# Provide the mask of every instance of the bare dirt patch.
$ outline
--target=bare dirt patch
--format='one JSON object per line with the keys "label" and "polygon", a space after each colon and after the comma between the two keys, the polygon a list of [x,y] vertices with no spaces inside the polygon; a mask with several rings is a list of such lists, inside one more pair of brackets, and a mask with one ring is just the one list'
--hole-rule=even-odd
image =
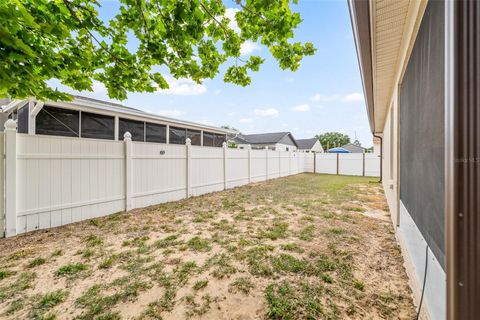
{"label": "bare dirt patch", "polygon": [[251,185],[176,202],[140,209],[44,231],[34,232],[8,239],[0,239],[0,317],[8,319],[312,319],[412,319],[415,313],[401,256],[388,215],[381,187],[374,179],[305,174]]}

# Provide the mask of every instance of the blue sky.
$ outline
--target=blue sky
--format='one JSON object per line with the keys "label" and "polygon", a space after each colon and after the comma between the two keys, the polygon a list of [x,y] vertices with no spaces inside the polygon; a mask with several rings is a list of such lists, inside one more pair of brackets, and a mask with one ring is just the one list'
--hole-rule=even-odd
{"label": "blue sky", "polygon": [[[197,85],[187,80],[168,79],[171,86],[169,91],[152,93],[131,93],[122,104],[166,116],[218,126],[225,124],[238,128],[244,133],[255,133],[281,131],[291,131],[296,138],[310,138],[316,134],[331,131],[339,131],[347,134],[353,139],[355,134],[365,147],[372,146],[372,138],[368,124],[354,43],[346,0],[331,1],[309,0],[299,0],[299,4],[293,6],[294,10],[300,12],[303,21],[296,30],[295,41],[311,41],[318,50],[314,56],[304,58],[302,65],[297,72],[282,71],[266,47],[250,43],[243,48],[246,57],[250,54],[259,55],[267,59],[258,73],[252,73],[252,84],[246,87],[242,87],[222,82],[224,67],[216,79],[204,81],[203,85]],[[102,1],[101,16],[107,19],[117,12],[118,5],[117,1]],[[95,83],[94,92],[80,94],[92,97],[107,100],[108,96],[103,86]]]}

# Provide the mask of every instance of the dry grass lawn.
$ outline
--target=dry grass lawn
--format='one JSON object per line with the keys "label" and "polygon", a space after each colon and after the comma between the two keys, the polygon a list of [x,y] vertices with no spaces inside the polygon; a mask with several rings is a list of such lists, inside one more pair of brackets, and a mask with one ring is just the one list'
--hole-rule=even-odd
{"label": "dry grass lawn", "polygon": [[176,202],[154,206],[52,229],[0,240],[0,318],[13,319],[318,319],[413,319],[415,312],[402,260],[387,213],[387,208],[381,186],[370,178],[301,174]]}

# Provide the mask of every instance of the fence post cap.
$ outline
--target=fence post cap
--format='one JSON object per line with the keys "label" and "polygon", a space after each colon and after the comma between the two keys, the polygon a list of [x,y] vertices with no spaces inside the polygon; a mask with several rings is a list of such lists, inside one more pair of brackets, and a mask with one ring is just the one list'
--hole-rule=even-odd
{"label": "fence post cap", "polygon": [[251,150],[252,149],[251,144],[248,144],[247,147],[248,150]]}
{"label": "fence post cap", "polygon": [[8,119],[5,123],[4,125],[5,129],[5,131],[16,131],[17,127],[17,123],[16,121],[12,119]]}
{"label": "fence post cap", "polygon": [[227,148],[227,142],[224,141],[222,144],[223,149],[224,148]]}
{"label": "fence post cap", "polygon": [[269,149],[268,146],[265,146],[265,150],[268,150]]}
{"label": "fence post cap", "polygon": [[191,139],[189,138],[187,138],[185,142],[186,145],[189,146],[191,145]]}
{"label": "fence post cap", "polygon": [[123,138],[124,136],[124,141],[131,141],[132,136],[130,132],[126,131],[128,132],[125,132]]}

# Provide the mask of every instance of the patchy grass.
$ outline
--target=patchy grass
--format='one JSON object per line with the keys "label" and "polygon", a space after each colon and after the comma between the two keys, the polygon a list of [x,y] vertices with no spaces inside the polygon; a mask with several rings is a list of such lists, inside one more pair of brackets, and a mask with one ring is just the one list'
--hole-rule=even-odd
{"label": "patchy grass", "polygon": [[[57,228],[52,232],[35,232],[9,239],[0,239],[0,319],[50,319],[67,317],[78,320],[97,319],[180,319],[200,318],[215,319],[225,317],[240,318],[293,319],[326,319],[361,318],[412,319],[415,313],[391,223],[363,215],[365,211],[386,208],[380,185],[370,178],[302,174],[183,200],[117,214]],[[44,292],[53,285],[51,292]]]}

